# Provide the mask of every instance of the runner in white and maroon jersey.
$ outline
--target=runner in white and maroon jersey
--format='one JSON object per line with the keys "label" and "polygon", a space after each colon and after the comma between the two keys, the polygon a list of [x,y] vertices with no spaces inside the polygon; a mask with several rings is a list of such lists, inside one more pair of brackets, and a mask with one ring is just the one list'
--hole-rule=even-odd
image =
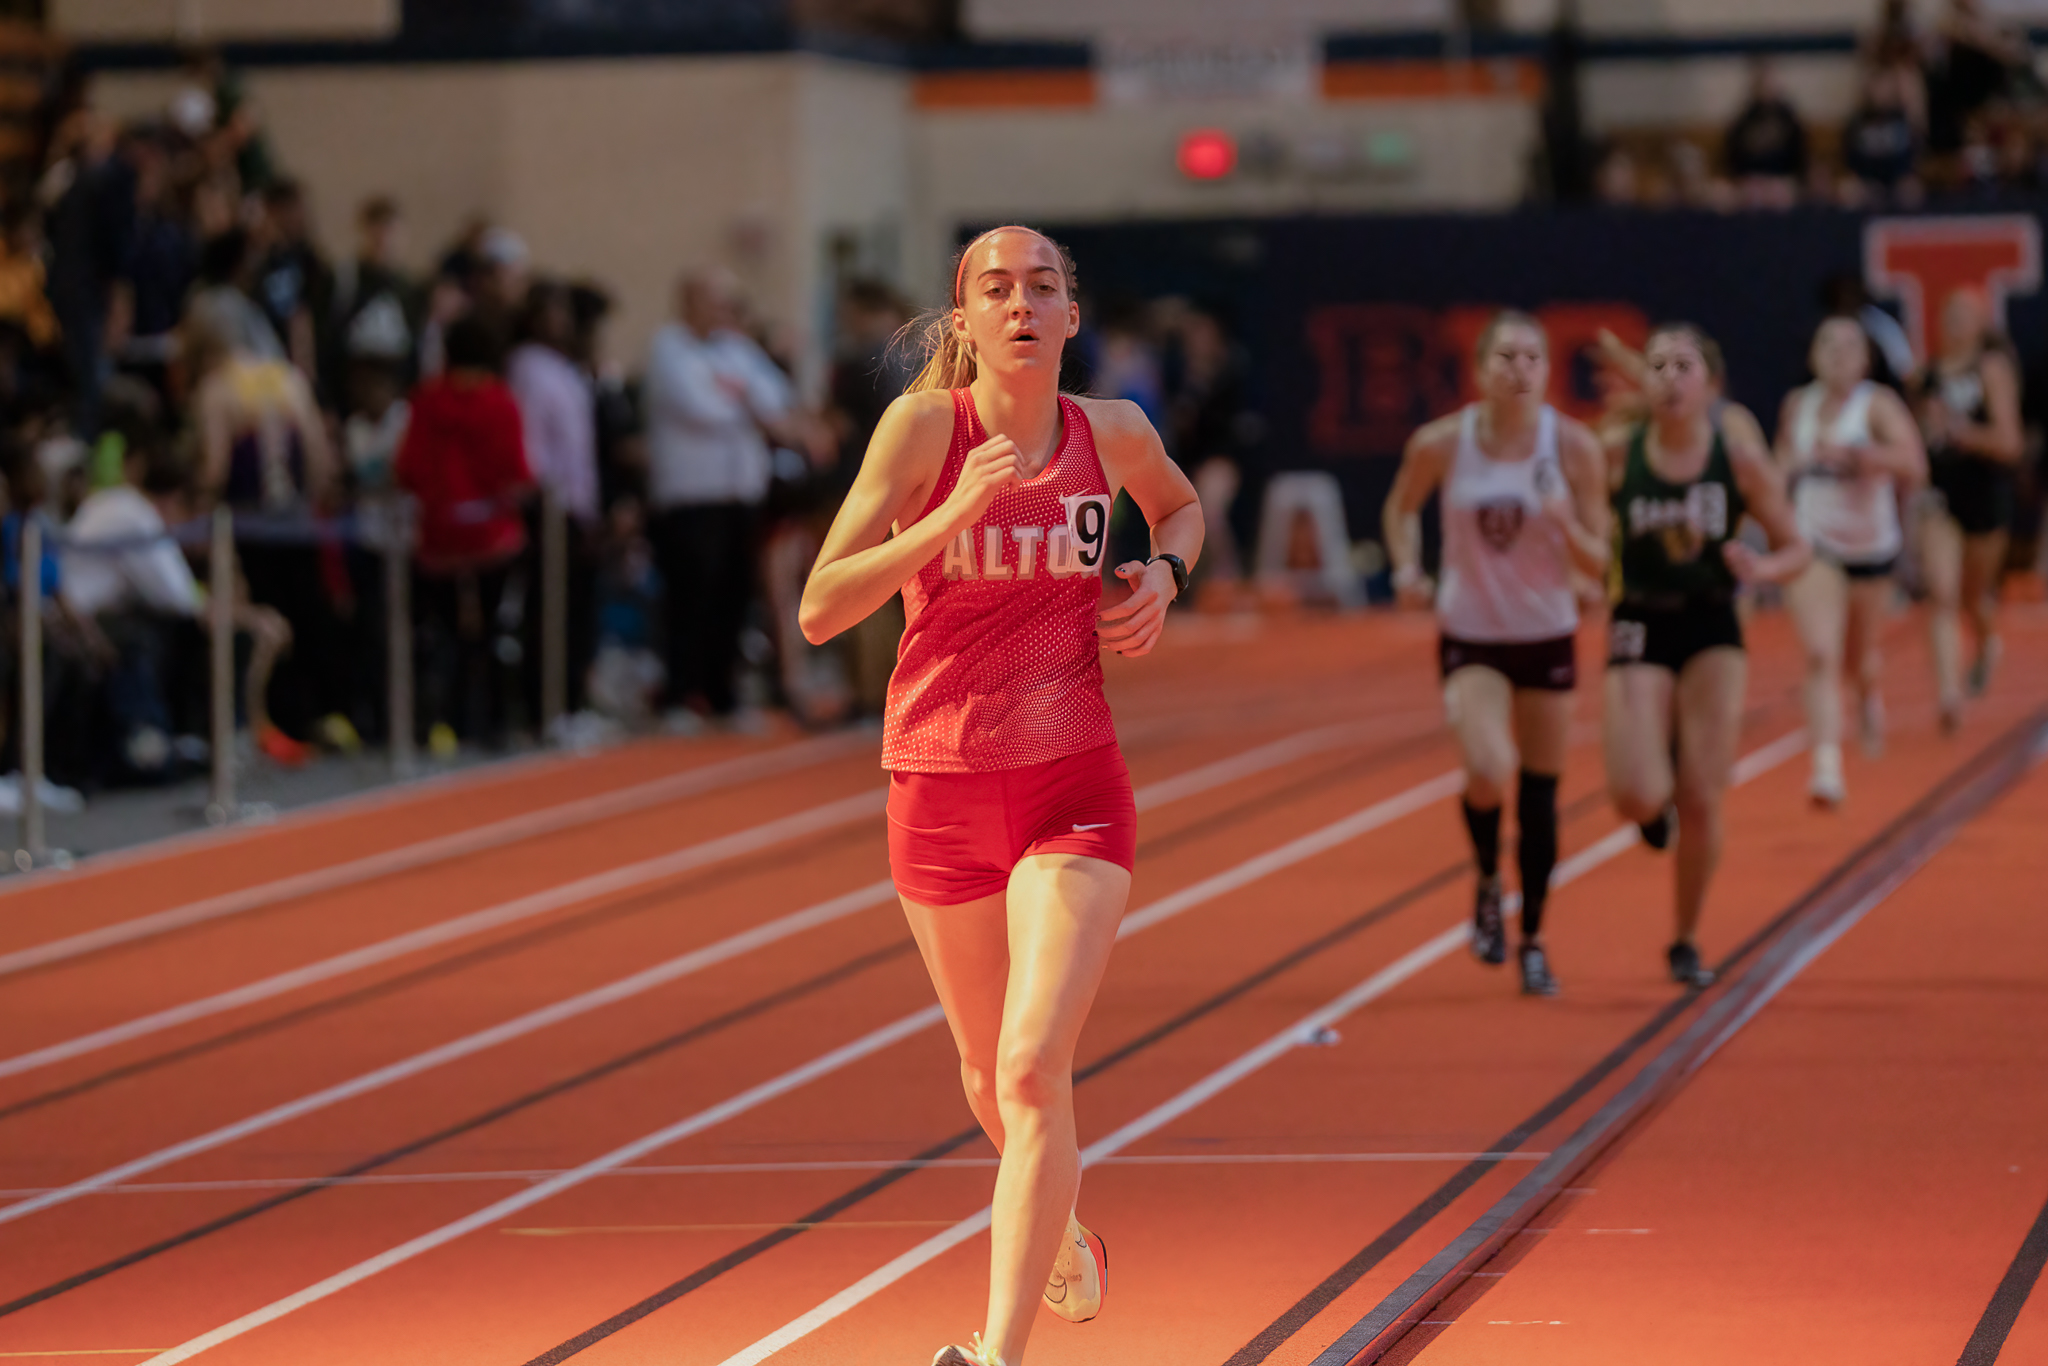
{"label": "runner in white and maroon jersey", "polygon": [[[1524,993],[1549,997],[1558,989],[1539,935],[1558,844],[1557,789],[1568,746],[1579,614],[1573,572],[1598,580],[1606,569],[1608,512],[1601,449],[1591,430],[1544,403],[1550,373],[1546,334],[1533,316],[1507,310],[1495,315],[1481,335],[1476,358],[1480,401],[1421,427],[1410,440],[1385,509],[1384,532],[1398,595],[1410,606],[1434,602],[1441,629],[1439,657],[1449,718],[1467,776],[1463,810],[1479,874],[1471,948],[1480,961],[1497,966],[1507,958],[1499,859],[1501,814],[1509,781],[1517,769],[1517,857],[1521,886],[1519,966]],[[1420,509],[1438,490],[1442,530],[1441,583],[1433,586],[1421,567]]]}
{"label": "runner in white and maroon jersey", "polygon": [[1879,692],[1880,639],[1894,596],[1893,570],[1905,547],[1900,504],[1927,480],[1927,459],[1914,417],[1896,393],[1868,379],[1873,344],[1856,317],[1834,316],[1821,323],[1808,354],[1815,379],[1785,396],[1774,455],[1790,485],[1797,527],[1815,552],[1811,564],[1785,586],[1784,596],[1806,657],[1805,700],[1812,764],[1809,792],[1814,804],[1833,809],[1845,800],[1842,687],[1846,677],[1855,686],[1865,754],[1875,758],[1883,743],[1883,710]]}
{"label": "runner in white and maroon jersey", "polygon": [[[943,1347],[933,1366],[1020,1366],[1039,1300],[1070,1322],[1091,1319],[1101,1306],[1107,1250],[1073,1215],[1081,1175],[1072,1098],[1072,1057],[1127,903],[1136,843],[1134,798],[1103,691],[1099,650],[1147,654],[1202,545],[1203,518],[1195,493],[1136,404],[1059,395],[1060,352],[1079,327],[1071,258],[1041,233],[1007,226],[970,242],[956,266],[952,308],[937,321],[928,368],[884,417],[805,590],[799,621],[814,644],[854,625],[902,589],[908,621],[885,712],[883,763],[892,772],[888,809],[892,874],[958,1047],[969,1106],[1002,1155],[993,1198],[991,1284],[986,1322],[969,1346]],[[1125,489],[1151,524],[1153,556],[1115,568],[1132,592],[1116,606],[1101,609],[1109,511]]]}

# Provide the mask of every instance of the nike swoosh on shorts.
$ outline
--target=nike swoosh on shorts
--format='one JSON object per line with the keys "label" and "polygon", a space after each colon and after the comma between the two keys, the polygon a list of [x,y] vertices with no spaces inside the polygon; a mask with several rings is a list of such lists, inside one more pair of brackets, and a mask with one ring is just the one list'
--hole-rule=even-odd
{"label": "nike swoosh on shorts", "polygon": [[1107,828],[1114,823],[1108,822],[1092,824],[1074,824],[1071,829],[1077,833],[1084,833]]}

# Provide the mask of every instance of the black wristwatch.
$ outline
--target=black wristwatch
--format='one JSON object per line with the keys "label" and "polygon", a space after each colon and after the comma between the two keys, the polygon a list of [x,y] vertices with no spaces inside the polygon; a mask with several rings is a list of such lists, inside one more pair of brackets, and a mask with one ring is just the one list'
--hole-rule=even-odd
{"label": "black wristwatch", "polygon": [[1171,553],[1162,553],[1151,557],[1146,562],[1148,568],[1152,563],[1163,562],[1169,564],[1176,586],[1176,598],[1185,594],[1189,583],[1189,571],[1185,562],[1181,557]]}

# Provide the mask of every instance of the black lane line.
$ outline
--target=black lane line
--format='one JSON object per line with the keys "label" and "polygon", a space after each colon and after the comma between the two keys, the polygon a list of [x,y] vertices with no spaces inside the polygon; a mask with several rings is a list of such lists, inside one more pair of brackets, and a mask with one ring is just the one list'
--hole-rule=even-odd
{"label": "black lane line", "polygon": [[1957,1366],[1993,1366],[2022,1309],[2048,1261],[2048,1205],[2044,1205],[1999,1284],[1958,1359]]}
{"label": "black lane line", "polygon": [[1312,772],[1264,794],[1246,799],[1145,842],[1140,851],[1153,857],[1185,844],[1196,843],[1219,831],[1240,827],[1245,806],[1269,807],[1299,800],[1355,780],[1365,778],[1384,768],[1418,756],[1442,745],[1446,734],[1439,728],[1382,746],[1366,756],[1370,767],[1361,767],[1358,760],[1337,753],[1329,766]]}
{"label": "black lane line", "polygon": [[[313,897],[356,888],[368,887],[387,880],[403,877],[426,868],[444,868],[489,855],[502,846],[494,846],[378,875],[343,887],[292,895],[235,914],[232,918],[239,921],[286,908]],[[134,941],[98,948],[72,957],[38,964],[8,975],[19,978],[62,969],[81,961],[128,948]],[[166,940],[219,925],[218,920],[203,920],[148,936],[151,941]],[[721,787],[662,801],[628,814],[640,814],[660,807],[716,795],[729,789]],[[552,835],[589,830],[594,821],[543,832],[530,838],[545,838]],[[772,772],[742,782],[763,781],[800,774],[804,768]],[[13,1110],[0,1110],[0,1119],[5,1119]],[[1445,729],[1440,726],[1432,733],[1441,736]],[[840,758],[857,758],[859,753],[853,752]],[[1367,757],[1369,762],[1379,758],[1376,753]]]}
{"label": "black lane line", "polygon": [[674,1049],[719,1032],[826,989],[878,965],[914,952],[914,940],[904,938],[838,965],[824,973],[766,995],[676,1033],[641,1046],[426,1135],[357,1162],[331,1174],[279,1192],[45,1286],[0,1305],[0,1318],[17,1312],[345,1181],[374,1171]]}
{"label": "black lane line", "polygon": [[[0,1121],[82,1095],[115,1082],[141,1075],[439,978],[517,951],[661,905],[679,895],[700,893],[761,871],[764,866],[782,866],[787,854],[764,851],[644,892],[640,892],[439,960],[402,974],[107,1069],[88,1077],[0,1106]],[[1246,798],[1193,824],[1201,834],[1235,823],[1246,806],[1291,801],[1331,786],[1346,776],[1366,776],[1431,746],[1442,738],[1441,730],[1385,745],[1350,763],[1365,765],[1346,772],[1318,772],[1267,794]],[[872,834],[856,825],[823,836],[803,848],[808,855],[872,839]],[[1187,832],[1178,830],[1139,843],[1138,854],[1153,857],[1184,841]]]}
{"label": "black lane line", "polygon": [[[0,1121],[87,1093],[117,1081],[141,1075],[294,1025],[404,990],[549,941],[667,905],[680,896],[702,893],[773,867],[786,866],[788,854],[765,851],[587,909],[429,963],[415,969],[92,1074],[88,1077],[0,1106]],[[856,828],[824,835],[804,848],[808,854],[872,839],[872,832]]]}
{"label": "black lane line", "polygon": [[[661,1309],[706,1284],[879,1193],[921,1169],[923,1164],[958,1150],[983,1135],[978,1126],[962,1130],[757,1239],[703,1266],[529,1361],[524,1366],[554,1366]],[[1073,1083],[1081,1085],[1213,1013],[1292,968],[1332,948],[1469,873],[1473,865],[1468,858],[1443,867],[1388,898],[1076,1070]],[[1561,812],[1562,820],[1571,821],[1606,803],[1605,794],[1590,794]]]}
{"label": "black lane line", "polygon": [[[1224,1366],[1254,1366],[1263,1362],[1372,1269],[1501,1163],[1496,1159],[1478,1159],[1466,1165],[1367,1244],[1230,1357]],[[1913,828],[1952,793],[1974,779],[2002,751],[2000,741],[1945,775],[1919,800],[1829,870],[1768,923],[1756,930],[1716,965],[1716,976],[1724,979],[1809,908],[1853,876],[1866,859]],[[1488,1147],[1491,1152],[1513,1152],[1569,1110],[1684,1015],[1700,1007],[1704,994],[1691,990],[1670,1003],[1580,1077]]]}
{"label": "black lane line", "polygon": [[1548,1210],[1599,1160],[1623,1147],[1645,1119],[1688,1082],[1694,1073],[1815,959],[1809,949],[1823,948],[1911,880],[1989,805],[2003,796],[2048,749],[2048,707],[2043,708],[1961,765],[1945,794],[1798,918],[1714,998],[1710,1004],[1544,1160],[1318,1356],[1311,1366],[1352,1366],[1383,1360],[1420,1327],[1439,1327],[1439,1306],[1471,1273],[1495,1259],[1508,1240]]}
{"label": "black lane line", "polygon": [[[786,1226],[770,1232],[730,1252],[531,1360],[526,1366],[555,1366],[745,1263],[800,1235],[805,1229]],[[890,1187],[929,1162],[938,1160],[984,1136],[979,1126],[961,1131],[927,1148],[905,1162],[887,1170],[798,1217],[799,1221],[814,1223],[829,1219]]]}
{"label": "black lane line", "polygon": [[[429,1135],[368,1158],[339,1171],[262,1199],[53,1283],[0,1306],[0,1318],[317,1192],[353,1176],[363,1175],[666,1051],[687,1044],[813,993],[914,948],[914,940],[905,938],[794,986],[782,989],[679,1033],[638,1048]],[[848,1204],[858,1203],[918,1167],[910,1165],[884,1173],[881,1182],[849,1193]],[[935,1157],[952,1151],[980,1134],[977,1127],[952,1137],[928,1152]],[[1129,1043],[1115,1054],[1075,1074],[1077,1082],[1137,1050]],[[1597,799],[1587,798],[1567,809],[1565,819],[1574,818]],[[1433,875],[1427,887],[1410,888],[1403,898],[1434,889],[1444,872]],[[357,999],[395,985],[380,984],[340,1000]],[[417,979],[445,966],[439,963],[395,982]],[[291,1014],[300,1018],[332,1004],[323,1003]],[[828,1205],[827,1212],[802,1221],[820,1222],[838,1210]],[[500,945],[463,955],[465,959],[483,956]],[[1154,853],[1151,842],[1140,842],[1140,853]],[[760,1252],[782,1239],[770,1234]],[[1463,872],[1470,864],[1460,864],[1449,873]],[[1387,914],[1398,906],[1383,902]],[[1148,1034],[1141,1046],[1155,1040]],[[911,1164],[928,1158],[922,1153]]]}
{"label": "black lane line", "polygon": [[[101,956],[126,951],[140,944],[154,944],[223,925],[230,922],[239,924],[298,904],[315,897],[369,888],[425,870],[455,867],[465,862],[481,859],[502,851],[506,845],[495,845],[436,859],[423,864],[393,870],[339,886],[293,894],[216,919],[202,920],[149,935],[145,939],[124,941],[96,948],[68,957],[41,963],[7,974],[9,978],[25,978],[36,974],[58,971]],[[772,771],[731,784],[662,800],[619,815],[637,815],[655,811],[660,808],[728,793],[734,788],[748,784],[801,775],[807,768],[835,761],[828,758],[817,765],[801,765],[792,769]],[[599,818],[530,835],[516,843],[522,844],[560,834],[586,832],[607,818]],[[841,759],[860,757],[859,750],[835,757]],[[224,896],[254,888],[228,889]],[[285,814],[299,814],[310,808],[299,808]],[[448,795],[460,801],[460,792]],[[608,795],[613,789],[592,795]]]}

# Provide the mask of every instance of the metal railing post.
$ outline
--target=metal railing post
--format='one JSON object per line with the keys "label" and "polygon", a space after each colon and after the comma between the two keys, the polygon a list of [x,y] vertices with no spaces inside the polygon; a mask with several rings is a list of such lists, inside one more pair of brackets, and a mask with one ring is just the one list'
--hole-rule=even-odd
{"label": "metal railing post", "polygon": [[41,792],[44,764],[43,669],[42,657],[41,600],[42,527],[39,515],[31,508],[21,515],[20,569],[19,586],[21,678],[20,695],[19,847],[14,858],[17,867],[26,872],[47,856]]}
{"label": "metal railing post", "polygon": [[386,526],[384,577],[387,627],[387,716],[389,759],[394,775],[408,776],[415,768],[414,725],[414,684],[410,598],[410,558],[412,539],[412,500],[401,494],[391,498]]}
{"label": "metal railing post", "polygon": [[552,735],[567,706],[567,661],[568,554],[567,519],[564,507],[552,492],[544,487],[541,496],[541,577],[542,581],[541,624],[541,736],[544,741]]}
{"label": "metal railing post", "polygon": [[210,633],[211,779],[206,817],[211,824],[224,825],[235,816],[235,728],[234,527],[232,510],[218,505],[212,515],[208,577]]}

